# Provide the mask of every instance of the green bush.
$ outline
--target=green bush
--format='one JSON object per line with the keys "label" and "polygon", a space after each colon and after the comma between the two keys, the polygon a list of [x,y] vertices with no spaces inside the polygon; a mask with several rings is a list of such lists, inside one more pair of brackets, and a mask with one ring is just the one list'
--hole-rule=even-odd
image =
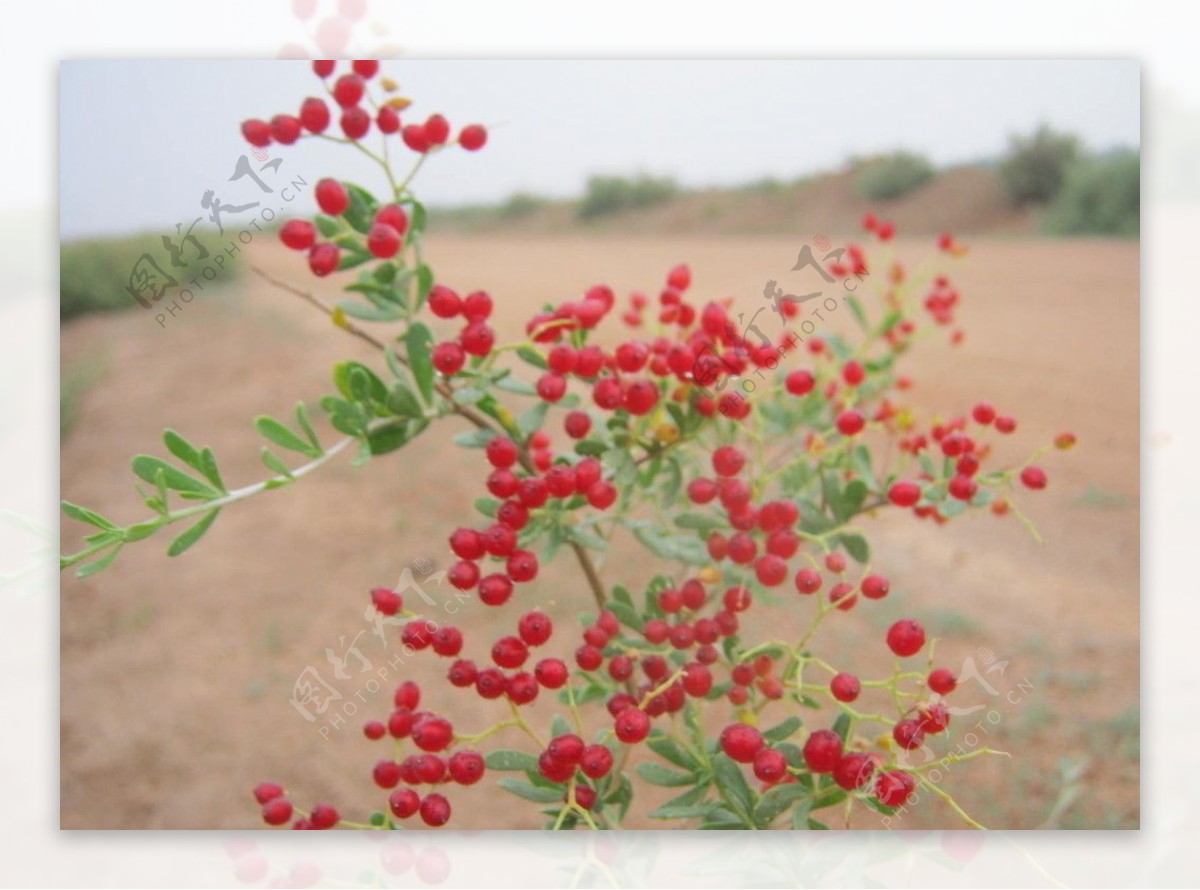
{"label": "green bush", "polygon": [[857,189],[864,198],[873,201],[884,201],[896,199],[912,192],[927,182],[934,175],[934,167],[925,157],[909,152],[900,151],[862,162],[856,180]]}
{"label": "green bush", "polygon": [[1079,155],[1078,141],[1074,136],[1058,133],[1043,125],[1030,137],[1011,137],[1009,152],[999,165],[999,174],[1011,201],[1018,206],[1034,203],[1048,204],[1057,197],[1064,183],[1067,170]]}
{"label": "green bush", "polygon": [[1059,196],[1047,213],[1044,224],[1049,233],[1057,235],[1112,235],[1136,237],[1140,231],[1140,156],[1137,151],[1125,150],[1102,156],[1078,161],[1069,168]]}
{"label": "green bush", "polygon": [[[198,274],[205,261],[199,261],[190,273],[180,271],[172,266],[161,235],[146,234],[119,238],[91,239],[64,243],[60,249],[60,320],[65,321],[88,313],[117,311],[141,307],[128,289],[135,266],[147,254],[157,263],[158,267],[180,281]],[[197,232],[197,238],[211,253],[217,253],[223,243],[214,232]],[[237,274],[238,261],[226,256],[220,276],[227,281]]]}
{"label": "green bush", "polygon": [[666,201],[678,194],[679,188],[674,179],[642,175],[634,179],[615,176],[593,176],[589,178],[585,194],[578,207],[577,215],[584,220],[652,205]]}
{"label": "green bush", "polygon": [[499,216],[504,219],[511,219],[524,217],[532,214],[545,205],[544,200],[528,193],[520,192],[509,197],[499,208]]}

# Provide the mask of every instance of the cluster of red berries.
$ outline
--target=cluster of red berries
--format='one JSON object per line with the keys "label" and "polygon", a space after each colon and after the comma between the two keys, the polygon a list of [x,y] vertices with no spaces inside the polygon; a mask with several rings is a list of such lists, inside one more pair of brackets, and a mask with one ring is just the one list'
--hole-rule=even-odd
{"label": "cluster of red berries", "polygon": [[[283,787],[273,782],[262,782],[254,788],[253,792],[256,800],[261,806],[261,814],[265,823],[272,826],[278,826],[287,824],[296,812]],[[333,829],[342,819],[336,808],[326,804],[317,804],[307,816],[301,816],[294,821],[292,828],[299,830],[324,830]]]}
{"label": "cluster of red berries", "polygon": [[[537,766],[539,774],[551,782],[563,784],[576,780],[573,792],[575,802],[588,811],[594,807],[597,797],[597,790],[578,779],[580,774],[588,779],[595,780],[601,779],[613,769],[614,756],[610,748],[601,744],[588,744],[579,735],[567,733],[553,737],[538,757]],[[563,800],[570,800],[568,791]]]}
{"label": "cluster of red berries", "polygon": [[[330,86],[327,81],[336,71],[338,62],[331,60],[313,61],[313,70],[325,83],[326,92],[340,110],[339,127],[346,139],[357,142],[368,135],[373,125],[385,137],[399,133],[404,144],[415,152],[426,153],[451,142],[451,126],[441,114],[430,115],[424,122],[404,124],[399,114],[412,103],[398,96],[384,100],[373,114],[364,104],[374,105],[368,90],[369,83],[379,73],[380,63],[374,60],[353,60],[351,70],[338,77]],[[269,120],[251,119],[242,123],[242,134],[252,146],[265,147],[273,143],[291,145],[304,136],[324,134],[332,122],[332,113],[326,101],[316,96],[304,100],[297,115],[277,114]],[[455,141],[466,150],[477,151],[487,143],[487,130],[481,125],[473,124],[462,128]],[[384,78],[384,92],[394,92],[395,86]]]}

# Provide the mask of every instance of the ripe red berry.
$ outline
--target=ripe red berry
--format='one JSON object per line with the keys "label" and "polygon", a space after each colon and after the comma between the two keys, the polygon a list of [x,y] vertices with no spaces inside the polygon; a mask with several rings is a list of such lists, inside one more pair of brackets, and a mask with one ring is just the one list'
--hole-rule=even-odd
{"label": "ripe red berry", "polygon": [[951,670],[944,668],[938,668],[930,672],[927,681],[928,687],[934,692],[940,695],[947,695],[954,691],[957,685],[957,678]]}
{"label": "ripe red berry", "polygon": [[890,587],[889,581],[882,576],[873,574],[865,577],[861,583],[861,590],[864,596],[869,599],[880,599],[885,597],[889,593]]}
{"label": "ripe red berry", "polygon": [[341,116],[339,123],[344,135],[352,141],[357,141],[363,138],[369,131],[372,120],[370,114],[360,107],[355,106],[345,109]]}
{"label": "ripe red berry", "polygon": [[419,685],[413,681],[409,680],[400,684],[395,691],[393,698],[394,703],[396,707],[414,710],[419,706],[421,694]]}
{"label": "ripe red berry", "polygon": [[452,376],[462,369],[466,361],[466,355],[464,349],[459,343],[448,341],[438,344],[432,351],[431,360],[436,370],[444,376]]}
{"label": "ripe red berry", "polygon": [[454,657],[460,653],[463,645],[463,633],[456,627],[444,626],[435,631],[432,637],[432,648],[439,655],[446,657]]}
{"label": "ripe red berry", "polygon": [[487,699],[495,699],[505,694],[507,690],[507,681],[503,673],[498,668],[486,668],[478,673],[476,680],[476,690],[481,697]]}
{"label": "ripe red berry", "polygon": [[536,388],[539,397],[550,403],[558,402],[566,394],[566,381],[564,377],[550,372],[541,376],[537,381]]}
{"label": "ripe red berry", "polygon": [[592,485],[586,492],[586,497],[590,505],[599,510],[607,509],[616,501],[618,493],[616,487],[610,482],[606,480],[600,480]]}
{"label": "ripe red berry", "polygon": [[419,721],[413,727],[411,736],[416,746],[427,752],[437,752],[445,749],[451,742],[453,738],[453,730],[451,724],[443,718],[431,717]]}
{"label": "ripe red berry", "polygon": [[912,619],[903,619],[894,623],[887,632],[887,645],[897,656],[906,657],[916,654],[922,648],[925,642],[925,631],[921,624]]}
{"label": "ripe red berry", "polygon": [[997,416],[994,423],[996,430],[1003,434],[1008,434],[1014,432],[1017,425],[1015,419],[1009,416]]}
{"label": "ripe red berry", "polygon": [[452,664],[448,672],[447,676],[451,684],[458,688],[464,688],[474,685],[478,676],[478,671],[475,663],[467,659],[460,659]]}
{"label": "ripe red berry", "polygon": [[564,419],[564,429],[568,436],[575,439],[580,439],[585,437],[590,431],[592,423],[590,416],[585,411],[570,411]]}
{"label": "ripe red berry", "polygon": [[271,144],[272,138],[272,129],[268,123],[259,119],[251,119],[243,122],[241,126],[242,133],[247,142],[257,147],[264,147]]}
{"label": "ripe red berry", "polygon": [[524,550],[515,550],[509,557],[506,564],[506,571],[514,582],[528,582],[537,577],[539,566],[536,555],[530,551]]}
{"label": "ripe red berry", "polygon": [[865,420],[862,414],[854,410],[848,410],[841,413],[837,418],[836,425],[839,432],[846,436],[852,436],[862,431],[865,425]]}
{"label": "ripe red berry", "polygon": [[717,448],[712,455],[712,465],[715,472],[719,475],[729,477],[736,476],[745,465],[745,454],[735,446],[728,445]]}
{"label": "ripe red berry", "polygon": [[1032,490],[1040,490],[1045,488],[1047,483],[1047,475],[1040,467],[1034,466],[1027,466],[1022,471],[1020,475],[1020,479],[1025,486]]}
{"label": "ripe red berry", "polygon": [[878,776],[875,786],[875,794],[880,803],[890,807],[899,807],[908,801],[915,787],[914,779],[907,773],[900,771],[895,770],[882,773]]}
{"label": "ripe red berry", "polygon": [[755,757],[765,744],[761,734],[757,729],[742,723],[735,723],[725,727],[720,736],[720,745],[725,754],[735,761],[742,763],[751,763]]}
{"label": "ripe red berry", "polygon": [[350,199],[348,191],[339,181],[330,178],[326,178],[319,181],[315,187],[315,194],[318,205],[323,212],[331,216],[339,216],[350,206]]}
{"label": "ripe red berry", "polygon": [[990,403],[979,403],[972,409],[972,417],[978,423],[984,425],[989,425],[996,419],[996,410]]}
{"label": "ripe red berry", "polygon": [[539,684],[548,689],[557,689],[566,684],[568,676],[568,668],[562,660],[555,658],[548,658],[539,661],[534,670],[534,674]]}
{"label": "ripe red berry", "polygon": [[786,775],[788,766],[786,758],[781,752],[768,748],[764,748],[753,757],[753,771],[756,777],[762,781],[774,784]]}
{"label": "ripe red berry", "polygon": [[398,707],[389,714],[387,725],[389,734],[394,738],[406,738],[411,732],[414,720],[412,712],[408,707]]}
{"label": "ripe red berry", "polygon": [[693,698],[702,698],[708,695],[713,686],[713,676],[707,667],[699,663],[690,663],[685,668],[682,684],[685,692]]}
{"label": "ripe red berry", "polygon": [[394,615],[401,610],[403,603],[402,597],[396,592],[386,588],[373,588],[370,593],[372,601],[376,609],[382,614],[388,616]]}
{"label": "ripe red berry", "polygon": [[505,690],[508,697],[514,704],[519,705],[528,704],[537,698],[540,687],[535,677],[527,672],[519,672],[509,677],[506,682]]}
{"label": "ripe red berry", "polygon": [[431,145],[441,145],[445,143],[449,137],[450,127],[448,122],[445,117],[439,114],[432,114],[425,122],[423,126],[426,137]]}
{"label": "ripe red berry", "polygon": [[430,142],[425,130],[424,126],[417,124],[411,124],[403,127],[401,131],[402,139],[406,146],[419,153],[424,153],[428,151],[431,146]]}
{"label": "ripe red berry", "polygon": [[498,468],[507,468],[516,463],[519,453],[516,444],[510,439],[500,436],[490,439],[485,448],[485,453],[489,463]]}
{"label": "ripe red berry", "polygon": [[807,595],[812,594],[818,591],[822,585],[822,575],[814,569],[810,568],[805,568],[797,572],[794,581],[798,592]]}
{"label": "ripe red berry", "polygon": [[464,560],[478,560],[484,556],[485,550],[482,537],[477,530],[464,527],[460,527],[453,532],[449,540],[450,546],[455,555]]}
{"label": "ripe red berry", "polygon": [[528,657],[528,649],[525,643],[517,637],[511,636],[506,636],[499,639],[492,648],[492,658],[500,668],[513,669],[522,666]]}
{"label": "ripe red berry", "polygon": [[469,151],[476,151],[482,148],[486,144],[487,138],[487,131],[482,125],[474,124],[463,128],[459,135],[459,144],[465,149]]}
{"label": "ripe red berry", "polygon": [[402,819],[410,817],[419,809],[421,801],[417,792],[409,788],[395,790],[388,798],[389,808],[396,817]]}
{"label": "ripe red berry", "polygon": [[452,566],[447,573],[447,578],[452,585],[461,590],[467,590],[475,587],[479,580],[480,573],[478,567],[474,562],[463,560]]}
{"label": "ripe red berry", "polygon": [[451,813],[451,807],[449,801],[443,796],[435,792],[426,796],[420,803],[420,815],[422,820],[431,827],[438,827],[445,824],[449,820]]}
{"label": "ripe red berry", "polygon": [[356,74],[345,74],[338,78],[332,90],[333,97],[338,104],[345,108],[357,105],[363,97],[365,90],[365,83],[362,77]]}
{"label": "ripe red berry", "polygon": [[601,778],[609,773],[614,763],[614,758],[610,749],[603,745],[593,744],[585,747],[579,759],[579,766],[584,775],[593,779]]}
{"label": "ripe red berry", "polygon": [[973,478],[961,474],[957,474],[951,479],[948,485],[948,491],[951,496],[962,501],[970,501],[974,496],[978,488],[977,484]]}
{"label": "ripe red berry", "polygon": [[837,673],[830,682],[830,689],[833,696],[839,701],[848,703],[857,699],[861,692],[861,683],[857,677],[848,673]]}
{"label": "ripe red berry", "polygon": [[576,662],[581,669],[589,671],[593,671],[600,667],[603,661],[603,654],[600,648],[586,643],[575,651]]}
{"label": "ripe red berry", "polygon": [[393,107],[385,105],[378,110],[376,115],[375,122],[380,132],[389,135],[396,133],[400,129],[401,121],[398,112]]}
{"label": "ripe red berry", "polygon": [[496,606],[502,605],[509,599],[513,590],[513,584],[506,574],[494,574],[484,577],[479,584],[479,593],[480,599],[485,605]]}
{"label": "ripe red berry", "polygon": [[373,720],[365,723],[363,727],[364,736],[370,740],[378,740],[387,734],[387,729],[384,723],[377,720]]}
{"label": "ripe red berry", "polygon": [[876,759],[869,754],[854,752],[846,754],[840,758],[833,771],[833,778],[840,787],[846,790],[855,790],[865,787],[870,781],[873,776],[876,766]]}
{"label": "ripe red berry", "polygon": [[284,789],[276,783],[272,782],[262,782],[256,786],[253,793],[256,799],[259,804],[265,804],[270,801],[284,795]]}
{"label": "ripe red berry", "polygon": [[293,811],[293,805],[285,797],[277,797],[262,805],[262,817],[265,823],[271,825],[280,825],[285,823],[291,818]]}
{"label": "ripe red berry", "polygon": [[295,250],[308,250],[316,241],[317,231],[314,225],[306,220],[290,219],[281,226],[279,235],[282,243],[289,248]]}
{"label": "ripe red berry", "polygon": [[290,115],[277,115],[271,119],[270,125],[271,135],[276,142],[285,145],[294,144],[302,134],[302,126],[300,121],[297,117]]}
{"label": "ripe red berry", "polygon": [[518,623],[518,632],[521,639],[529,646],[535,646],[543,644],[550,639],[553,628],[551,620],[545,613],[538,611],[532,611],[522,616]]}
{"label": "ripe red berry", "polygon": [[336,69],[336,60],[315,60],[312,64],[313,71],[321,78],[327,78]]}
{"label": "ripe red berry", "polygon": [[865,377],[865,371],[862,365],[857,361],[851,360],[844,365],[842,371],[842,376],[845,382],[850,386],[859,386]]}
{"label": "ripe red berry", "polygon": [[400,780],[400,768],[398,764],[391,760],[382,760],[377,762],[373,769],[373,781],[382,789],[393,789]]}
{"label": "ripe red berry", "polygon": [[627,411],[634,416],[641,416],[650,412],[658,402],[659,396],[659,391],[657,386],[649,380],[642,379],[632,382],[625,391],[623,403]]}
{"label": "ripe red berry", "polygon": [[627,744],[635,744],[645,739],[650,730],[650,719],[647,714],[636,706],[624,708],[617,716],[614,723],[614,732],[618,739]]}
{"label": "ripe red berry", "polygon": [[352,65],[353,71],[365,79],[369,79],[375,76],[378,71],[380,66],[380,62],[376,60],[353,60]]}
{"label": "ripe red berry", "polygon": [[325,277],[337,270],[340,263],[340,249],[335,245],[328,242],[321,242],[313,245],[309,252],[308,263],[311,271],[318,277]]}
{"label": "ripe red berry", "polygon": [[895,505],[901,507],[910,507],[916,504],[921,498],[921,489],[919,485],[913,482],[905,481],[898,481],[891,486],[888,493],[889,500]]}
{"label": "ripe red berry", "polygon": [[815,731],[810,735],[803,748],[803,756],[808,767],[812,772],[825,773],[832,772],[836,766],[842,755],[842,742],[839,736],[831,730],[824,729]]}
{"label": "ripe red berry", "polygon": [[450,777],[455,782],[462,785],[472,785],[479,781],[483,776],[486,770],[484,758],[479,753],[472,751],[459,751],[451,756],[447,764],[447,769]]}
{"label": "ripe red berry", "polygon": [[435,285],[431,290],[427,300],[432,312],[438,317],[446,319],[456,317],[462,310],[462,304],[458,295],[451,289],[442,285]]}
{"label": "ripe red berry", "polygon": [[808,370],[797,370],[788,374],[785,380],[785,386],[788,392],[793,395],[800,396],[806,395],[814,389],[815,385],[815,378]]}
{"label": "ripe red berry", "polygon": [[755,565],[756,576],[763,585],[769,587],[777,586],[786,580],[788,573],[787,563],[782,559],[776,556],[768,554],[759,558]]}
{"label": "ripe red berry", "polygon": [[892,735],[897,744],[902,748],[909,750],[921,747],[924,742],[925,733],[919,720],[914,719],[906,719],[894,724]]}
{"label": "ripe red berry", "polygon": [[304,129],[311,133],[317,134],[322,133],[327,129],[331,121],[331,116],[328,106],[321,98],[309,97],[302,103],[299,115],[300,122]]}
{"label": "ripe red berry", "polygon": [[325,830],[332,829],[340,820],[340,815],[335,807],[325,804],[316,804],[312,810],[309,817],[314,829],[321,830]]}

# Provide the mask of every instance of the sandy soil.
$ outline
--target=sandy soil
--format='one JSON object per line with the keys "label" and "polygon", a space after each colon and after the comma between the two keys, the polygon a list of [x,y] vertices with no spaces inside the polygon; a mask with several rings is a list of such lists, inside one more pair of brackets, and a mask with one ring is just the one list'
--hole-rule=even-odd
{"label": "sandy soil", "polygon": [[[1071,428],[1082,442],[1073,453],[1049,457],[1050,489],[1021,502],[1048,542],[1039,547],[1017,521],[974,515],[940,530],[898,515],[873,521],[874,566],[891,576],[894,593],[887,601],[840,616],[823,650],[851,654],[876,651],[884,627],[901,614],[915,614],[940,633],[939,659],[955,666],[973,657],[994,689],[973,693],[982,710],[960,721],[1012,756],[962,764],[945,783],[967,811],[990,827],[1135,827],[1139,820],[1138,248],[1131,243],[994,240],[976,244],[960,274],[968,341],[956,350],[930,341],[913,360],[913,404],[928,414],[962,409],[985,397],[1019,416],[1022,450]],[[109,571],[85,581],[63,575],[61,636],[62,826],[70,828],[252,828],[260,825],[247,789],[265,777],[286,783],[300,802],[330,799],[349,813],[378,805],[368,773],[380,753],[357,732],[364,712],[386,712],[388,688],[372,694],[355,662],[338,681],[324,655],[354,640],[377,671],[397,653],[372,635],[362,616],[366,590],[413,566],[446,564],[445,536],[468,515],[484,476],[478,453],[450,449],[429,436],[365,469],[341,460],[295,487],[228,508],[199,547],[177,560],[166,557],[166,539],[131,547]],[[160,431],[169,426],[217,448],[228,482],[239,486],[263,477],[251,418],[261,413],[286,415],[299,397],[313,402],[329,389],[328,368],[340,358],[377,359],[294,298],[251,276],[218,296],[196,301],[161,328],[149,312],[83,319],[62,332],[62,367],[99,369],[62,454],[62,495],[128,522],[145,512],[130,486],[129,455],[161,452]],[[499,334],[510,338],[533,308],[604,280],[620,290],[655,287],[671,264],[690,261],[698,294],[756,296],[767,278],[786,278],[801,244],[780,238],[487,238],[438,236],[428,251],[443,280],[469,288],[488,285],[499,307]],[[537,827],[540,816],[485,784],[454,793],[457,827]],[[339,728],[304,720],[288,702],[296,677],[311,664],[360,712]],[[567,627],[586,595],[567,554],[562,554],[526,594]],[[295,256],[262,246],[254,262],[306,287],[311,281]],[[932,799],[903,819],[906,827],[960,827],[943,803]],[[446,709],[462,727],[483,727],[490,719],[474,696],[461,694]],[[606,579],[644,580],[651,567],[617,552],[605,568]],[[516,617],[466,605],[455,619],[467,630]],[[432,675],[445,665],[431,656],[390,668],[390,677]],[[64,521],[64,548],[79,545],[81,528]],[[878,815],[862,813],[855,826],[880,828]]]}

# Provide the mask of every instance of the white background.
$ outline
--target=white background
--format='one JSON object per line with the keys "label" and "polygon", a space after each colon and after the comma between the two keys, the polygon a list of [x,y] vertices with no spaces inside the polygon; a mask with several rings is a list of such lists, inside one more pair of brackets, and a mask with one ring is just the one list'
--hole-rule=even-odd
{"label": "white background", "polygon": [[[1143,829],[1136,833],[991,834],[971,856],[950,857],[940,834],[770,835],[627,834],[615,837],[427,833],[407,836],[413,866],[393,877],[407,853],[379,834],[65,834],[57,831],[57,589],[52,567],[0,592],[0,777],[0,883],[33,886],[234,886],[263,866],[284,886],[317,876],[324,885],[471,886],[858,886],[1184,886],[1200,882],[1197,751],[1197,629],[1200,625],[1194,557],[1200,532],[1194,342],[1200,330],[1193,263],[1200,218],[1196,131],[1180,114],[1200,107],[1200,54],[1180,3],[747,3],[708,6],[694,2],[520,3],[370,2],[353,35],[353,55],[453,57],[953,57],[1132,58],[1142,61],[1147,189],[1143,226],[1144,521],[1143,550]],[[5,265],[0,280],[0,506],[57,529],[56,121],[58,60],[93,57],[276,57],[289,42],[317,55],[310,33],[287,2],[45,2],[5,5],[0,38],[5,134],[0,146],[0,237]],[[8,528],[0,529],[0,571],[10,572],[57,545]],[[323,0],[317,19],[337,4]]]}

